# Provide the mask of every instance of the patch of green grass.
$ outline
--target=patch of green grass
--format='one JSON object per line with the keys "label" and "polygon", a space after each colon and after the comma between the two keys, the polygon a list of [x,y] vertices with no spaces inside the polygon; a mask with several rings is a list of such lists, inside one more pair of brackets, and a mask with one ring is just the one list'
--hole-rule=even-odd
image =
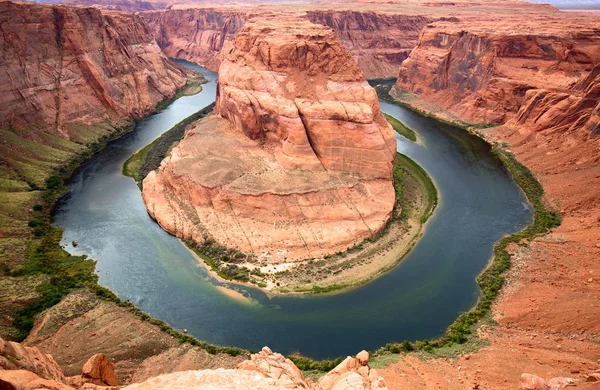
{"label": "patch of green grass", "polygon": [[386,119],[397,133],[414,142],[418,140],[415,132],[404,124],[394,117],[390,115],[383,113]]}
{"label": "patch of green grass", "polygon": [[[409,175],[413,176],[420,184],[424,198],[424,204],[420,212],[420,222],[423,224],[428,220],[437,206],[438,202],[438,192],[431,178],[422,167],[409,157],[397,152],[394,168],[395,183],[401,183],[404,176]],[[402,193],[402,185],[396,184],[396,199],[402,210],[403,217],[406,218],[411,211],[412,207]]]}
{"label": "patch of green grass", "polygon": [[327,360],[317,361],[309,358],[296,355],[289,355],[287,356],[301,371],[318,371],[325,372],[330,371],[342,362],[344,360],[340,357],[332,360]]}
{"label": "patch of green grass", "polygon": [[214,108],[214,102],[208,106],[191,115],[168,130],[155,140],[128,158],[124,164],[122,172],[126,176],[134,178],[140,188],[143,180],[148,173],[158,168],[163,159],[167,156],[173,146],[183,138],[189,125],[199,120],[209,114]]}

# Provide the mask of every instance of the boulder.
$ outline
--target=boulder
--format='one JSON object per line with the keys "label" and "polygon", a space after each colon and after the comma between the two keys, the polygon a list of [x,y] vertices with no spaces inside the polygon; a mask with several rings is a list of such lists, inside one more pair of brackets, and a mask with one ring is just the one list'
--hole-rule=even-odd
{"label": "boulder", "polygon": [[86,382],[98,385],[118,386],[118,382],[115,371],[114,364],[110,362],[105,354],[100,353],[92,356],[85,364],[82,368],[81,378]]}

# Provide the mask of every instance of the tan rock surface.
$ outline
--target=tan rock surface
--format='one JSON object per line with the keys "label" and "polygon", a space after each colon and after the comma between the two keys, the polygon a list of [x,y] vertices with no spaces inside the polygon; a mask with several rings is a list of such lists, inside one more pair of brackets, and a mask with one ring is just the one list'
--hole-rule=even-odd
{"label": "tan rock surface", "polygon": [[19,343],[4,340],[0,338],[0,370],[16,370],[23,369],[31,372],[43,379],[56,380],[61,382],[65,381],[64,373],[58,364],[51,355],[42,353],[39,349],[25,346]]}
{"label": "tan rock surface", "polygon": [[342,48],[332,31],[299,18],[270,18],[246,24],[220,71],[216,111],[221,117],[210,116],[190,127],[185,137],[163,162],[159,170],[150,173],[143,183],[143,198],[149,212],[166,230],[179,237],[202,243],[209,237],[222,245],[253,253],[265,260],[278,261],[317,257],[345,249],[379,231],[390,217],[394,199],[391,170],[395,152],[395,139],[393,131],[380,112],[376,94],[368,85],[349,54]]}
{"label": "tan rock surface", "polygon": [[86,362],[82,368],[81,375],[84,380],[96,385],[111,386],[118,386],[118,381],[116,376],[114,364],[109,361],[106,355],[102,353],[99,353],[94,355]]}
{"label": "tan rock surface", "polygon": [[37,318],[33,331],[23,344],[35,347],[47,354],[51,354],[67,375],[74,376],[79,375],[83,367],[91,356],[99,353],[104,354],[115,364],[115,369],[119,383],[126,384],[132,381],[141,381],[153,376],[180,370],[196,370],[208,368],[232,368],[248,357],[240,356],[234,357],[220,353],[213,355],[200,348],[185,344],[180,345],[176,340],[149,323],[113,303],[102,301],[89,292],[77,291],[70,294],[57,305],[46,311]]}

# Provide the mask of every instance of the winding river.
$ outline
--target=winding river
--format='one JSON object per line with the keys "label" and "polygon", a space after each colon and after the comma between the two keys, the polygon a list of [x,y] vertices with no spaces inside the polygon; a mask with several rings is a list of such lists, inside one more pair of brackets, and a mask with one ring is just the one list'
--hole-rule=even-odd
{"label": "winding river", "polygon": [[480,292],[475,279],[490,259],[494,242],[505,234],[518,230],[531,221],[532,212],[523,194],[484,142],[462,130],[443,124],[400,107],[381,102],[382,110],[394,116],[416,131],[421,142],[413,143],[398,136],[398,151],[412,157],[430,174],[439,191],[440,202],[420,241],[397,267],[366,285],[341,293],[299,297],[295,296],[269,297],[260,290],[230,285],[245,297],[240,299],[225,293],[221,283],[213,279],[181,242],[161,229],[147,214],[138,188],[132,179],[121,174],[122,166],[127,158],[181,120],[214,101],[217,75],[189,63],[184,65],[202,72],[209,81],[200,94],[179,98],[163,111],[139,123],[133,132],[113,142],[78,169],[56,209],[55,224],[64,229],[63,243],[78,240],[80,246],[67,248],[73,254],[86,254],[96,260],[100,284],[114,290],[122,299],[129,299],[144,311],[207,342],[257,350],[266,345],[282,353],[299,352],[316,359],[354,354],[363,348],[373,350],[391,341],[416,340],[441,335],[459,314],[475,304]]}

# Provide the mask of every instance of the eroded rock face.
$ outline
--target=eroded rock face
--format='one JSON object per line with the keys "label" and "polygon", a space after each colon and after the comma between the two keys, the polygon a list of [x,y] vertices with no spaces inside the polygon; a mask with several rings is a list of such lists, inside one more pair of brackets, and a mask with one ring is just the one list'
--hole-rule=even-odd
{"label": "eroded rock face", "polygon": [[[312,22],[330,27],[334,30],[343,46],[350,52],[367,79],[396,77],[399,64],[407,57],[417,41],[421,29],[427,24],[437,19],[420,14],[416,15],[356,10],[342,10],[328,9],[322,10],[306,9],[306,16]],[[235,35],[239,32],[247,19],[259,15],[255,10],[244,7],[181,7],[168,10],[145,12],[139,14],[152,26],[157,42],[169,57],[181,58],[199,63],[212,70],[217,71],[221,62],[232,47]]]}
{"label": "eroded rock face", "polygon": [[39,128],[66,139],[80,140],[86,136],[78,133],[77,123],[90,125],[105,122],[124,125],[126,121],[148,114],[158,102],[174,95],[177,89],[185,85],[186,79],[185,71],[171,63],[159,48],[145,22],[136,15],[114,12],[102,12],[96,9],[54,5],[22,4],[2,2],[0,6],[0,21],[3,33],[0,39],[3,60],[0,64],[0,127],[18,129]]}
{"label": "eroded rock face", "polygon": [[144,12],[139,15],[148,22],[152,29],[157,42],[162,49],[169,57],[180,58],[195,62],[213,71],[218,71],[223,55],[231,48],[235,36],[240,30],[248,15],[247,11],[241,10],[206,8],[190,8],[186,9],[177,9],[162,11]]}
{"label": "eroded rock face", "polygon": [[[407,91],[417,94],[431,104],[449,111],[463,121],[474,123],[504,123],[513,118],[521,108],[543,98],[539,93],[558,92],[549,104],[558,108],[557,104],[571,94],[581,95],[570,100],[577,100],[584,95],[583,90],[577,91],[571,87],[584,75],[591,71],[600,61],[600,38],[591,19],[553,14],[540,20],[516,18],[497,21],[488,21],[464,23],[437,22],[423,29],[417,45],[408,59],[402,63],[396,85],[400,91]],[[562,109],[571,103],[580,104],[572,101],[559,103]]]}
{"label": "eroded rock face", "polygon": [[144,382],[135,384],[125,387],[126,390],[141,390],[150,389],[154,390],[169,389],[174,387],[190,389],[236,389],[240,388],[249,389],[260,389],[347,390],[359,389],[370,390],[386,390],[387,388],[382,378],[378,376],[376,371],[368,367],[368,353],[365,361],[364,351],[355,358],[349,357],[315,384],[310,380],[305,379],[301,371],[288,359],[278,353],[273,353],[268,347],[264,347],[261,352],[252,355],[250,360],[244,361],[234,370],[223,370],[225,369],[180,372],[151,378]]}
{"label": "eroded rock face", "polygon": [[379,231],[390,217],[394,202],[392,167],[395,151],[395,139],[393,131],[380,112],[376,94],[365,81],[360,70],[337,40],[333,31],[298,17],[284,18],[261,19],[247,23],[236,39],[235,45],[221,66],[216,107],[217,116],[210,116],[190,127],[185,137],[155,172],[151,172],[143,182],[143,197],[149,212],[166,230],[180,237],[202,243],[211,238],[221,245],[252,253],[268,261],[278,261],[317,257],[345,249]]}
{"label": "eroded rock face", "polygon": [[26,370],[42,378],[50,380],[64,381],[65,377],[61,368],[51,355],[42,353],[38,348],[24,346],[19,343],[4,340],[0,338],[0,370],[17,370],[21,369]]}

